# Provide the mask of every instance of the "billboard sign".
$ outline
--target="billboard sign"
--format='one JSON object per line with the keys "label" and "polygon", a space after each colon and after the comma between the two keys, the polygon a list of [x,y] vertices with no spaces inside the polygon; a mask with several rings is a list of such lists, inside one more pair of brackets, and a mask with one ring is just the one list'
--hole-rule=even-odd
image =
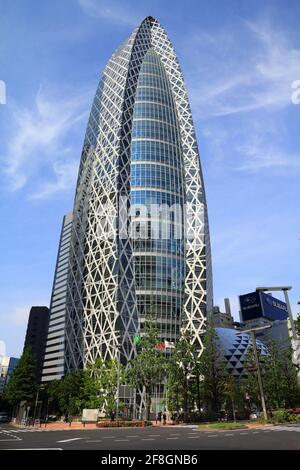
{"label": "billboard sign", "polygon": [[275,298],[269,294],[262,292],[254,292],[247,294],[239,296],[242,316],[243,321],[246,321],[263,317],[273,321],[278,320],[286,320],[288,317],[287,307],[285,302]]}
{"label": "billboard sign", "polygon": [[285,320],[288,318],[288,314],[287,307],[286,303],[280,300],[275,298],[269,294],[263,293],[265,292],[260,292],[261,301],[263,313],[263,316],[271,320]]}
{"label": "billboard sign", "polygon": [[257,318],[262,317],[262,311],[261,306],[260,297],[258,292],[253,292],[248,294],[242,295],[239,297],[242,316],[243,321],[245,321]]}

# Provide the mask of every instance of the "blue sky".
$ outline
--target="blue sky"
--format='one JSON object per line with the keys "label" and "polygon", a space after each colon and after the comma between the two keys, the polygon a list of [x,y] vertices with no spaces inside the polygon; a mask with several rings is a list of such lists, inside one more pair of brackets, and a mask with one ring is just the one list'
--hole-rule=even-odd
{"label": "blue sky", "polygon": [[295,315],[300,297],[299,259],[300,241],[299,197],[300,193],[300,106],[291,103],[292,83],[300,78],[300,3],[296,0],[268,1],[242,0],[178,1],[50,0],[39,2],[32,0],[0,0],[1,19],[0,38],[0,79],[6,83],[6,105],[0,105],[0,172],[1,228],[0,340],[5,341],[8,355],[20,355],[22,348],[30,305],[49,305],[61,221],[64,214],[72,209],[76,177],[89,110],[102,70],[113,51],[145,16],[154,15],[166,29],[176,49],[188,89],[195,123],[205,180],[210,221],[212,248],[215,304],[222,304],[224,296],[230,297],[236,318],[238,309],[237,296],[263,284],[288,284],[293,286],[291,297]]}

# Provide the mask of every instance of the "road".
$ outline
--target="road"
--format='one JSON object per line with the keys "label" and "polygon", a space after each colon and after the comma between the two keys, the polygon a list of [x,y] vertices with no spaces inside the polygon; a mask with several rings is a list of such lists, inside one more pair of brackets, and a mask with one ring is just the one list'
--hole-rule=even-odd
{"label": "road", "polygon": [[26,429],[20,429],[3,423],[0,427],[0,449],[45,449],[70,450],[74,449],[101,450],[195,450],[218,450],[235,449],[244,450],[249,449],[300,450],[300,426],[294,425],[288,425],[248,430],[216,431],[200,431],[195,427],[158,427],[140,428],[68,430]]}

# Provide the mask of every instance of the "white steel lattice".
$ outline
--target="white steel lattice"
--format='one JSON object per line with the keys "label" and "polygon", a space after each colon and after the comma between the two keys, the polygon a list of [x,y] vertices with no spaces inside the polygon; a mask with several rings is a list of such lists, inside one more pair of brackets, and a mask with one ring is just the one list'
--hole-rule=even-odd
{"label": "white steel lattice", "polygon": [[143,59],[151,47],[159,57],[170,82],[178,117],[184,165],[185,197],[190,209],[185,229],[188,234],[185,244],[186,270],[183,319],[185,328],[189,330],[201,353],[202,347],[201,337],[205,329],[206,312],[212,308],[212,289],[210,247],[206,204],[203,180],[194,128],[186,90],[175,52],[163,28],[154,18],[148,16],[112,56],[106,67],[95,96],[87,128],[79,172],[74,207],[73,231],[71,244],[70,267],[67,307],[66,338],[66,370],[71,371],[85,366],[100,356],[105,359],[118,358],[118,344],[121,348],[121,359],[126,363],[134,353],[133,335],[138,332],[138,314],[135,292],[135,280],[132,239],[120,237],[120,197],[130,198],[131,134],[136,88]]}

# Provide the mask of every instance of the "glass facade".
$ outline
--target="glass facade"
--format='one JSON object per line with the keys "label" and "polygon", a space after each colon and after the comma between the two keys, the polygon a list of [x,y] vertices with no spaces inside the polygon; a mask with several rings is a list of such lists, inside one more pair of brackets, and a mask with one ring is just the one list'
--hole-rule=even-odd
{"label": "glass facade", "polygon": [[[140,239],[136,236],[133,242],[134,266],[136,289],[136,299],[138,308],[140,329],[143,331],[145,316],[150,315],[156,317],[159,330],[162,338],[173,342],[178,336],[180,327],[183,298],[183,288],[185,267],[184,254],[183,212],[184,192],[183,162],[178,119],[170,83],[161,60],[154,50],[150,49],[145,56],[140,69],[136,92],[132,128],[131,161],[131,202],[135,210],[134,223],[138,226],[143,224],[146,211],[147,233],[142,232]],[[172,220],[171,209],[174,203],[180,207],[179,220]],[[158,207],[157,213],[153,215],[153,205]],[[162,203],[167,206],[165,211],[160,211]],[[162,234],[163,223],[167,232]],[[172,230],[174,223],[177,223],[176,230]],[[139,206],[143,206],[143,211],[139,211]]]}

